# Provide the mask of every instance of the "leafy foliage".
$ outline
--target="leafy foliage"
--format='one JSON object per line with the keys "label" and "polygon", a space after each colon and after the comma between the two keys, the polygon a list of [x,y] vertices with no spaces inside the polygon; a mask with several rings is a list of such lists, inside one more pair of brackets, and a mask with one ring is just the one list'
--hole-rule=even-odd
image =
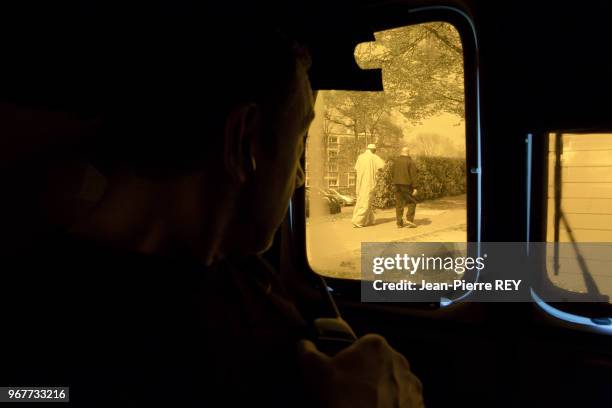
{"label": "leafy foliage", "polygon": [[[420,156],[415,159],[415,164],[417,168],[418,178],[418,183],[417,188],[418,192],[416,197],[419,201],[436,199],[441,197],[462,194],[466,192],[466,173],[465,160],[453,158],[435,157],[430,157]],[[373,194],[373,203],[376,208],[389,208],[395,206],[395,188],[392,182],[392,171],[393,161],[389,160],[382,171],[377,175],[377,184]]]}
{"label": "leafy foliage", "polygon": [[318,96],[325,98],[324,133],[349,133],[354,135],[354,140],[343,153],[353,163],[368,143],[376,143],[383,157],[385,149],[393,150],[402,145],[403,132],[395,123],[394,116],[399,115],[416,124],[422,120],[443,113],[455,114],[460,118],[464,118],[463,57],[461,40],[455,28],[447,23],[439,22],[413,25],[375,33],[376,41],[362,44],[357,47],[355,55],[358,63],[363,69],[382,68],[384,92],[326,91]]}
{"label": "leafy foliage", "polygon": [[460,117],[464,118],[463,57],[461,41],[458,32],[451,24],[438,22],[408,26],[381,32],[375,34],[376,41],[357,48],[356,58],[362,68],[382,68],[386,109],[394,108],[401,112],[408,120],[415,122],[432,115],[444,112],[455,114]]}

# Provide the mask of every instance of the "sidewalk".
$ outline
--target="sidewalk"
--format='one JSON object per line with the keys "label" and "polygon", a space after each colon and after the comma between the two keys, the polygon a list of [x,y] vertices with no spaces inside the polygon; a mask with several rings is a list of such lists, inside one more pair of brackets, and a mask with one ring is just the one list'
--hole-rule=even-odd
{"label": "sidewalk", "polygon": [[415,221],[417,228],[396,228],[395,209],[376,210],[376,225],[362,228],[354,228],[351,223],[353,207],[344,207],[341,214],[323,216],[307,220],[306,236],[308,258],[312,269],[326,276],[360,279],[361,242],[466,242],[466,200],[464,194],[421,203],[417,207]]}

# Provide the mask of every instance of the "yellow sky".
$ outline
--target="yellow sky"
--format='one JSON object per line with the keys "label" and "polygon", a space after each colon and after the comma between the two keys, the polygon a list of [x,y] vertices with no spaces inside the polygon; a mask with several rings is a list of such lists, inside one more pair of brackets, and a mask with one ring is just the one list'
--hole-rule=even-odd
{"label": "yellow sky", "polygon": [[[411,123],[398,114],[394,118],[397,124],[402,128],[404,137],[404,142],[409,145],[414,142],[415,138],[420,134],[439,134],[444,142],[452,144],[451,150],[455,152],[455,155],[460,153],[464,156],[465,152],[465,124],[464,120],[455,115],[447,113],[443,113],[421,121],[417,126]],[[441,145],[440,150],[445,149]]]}

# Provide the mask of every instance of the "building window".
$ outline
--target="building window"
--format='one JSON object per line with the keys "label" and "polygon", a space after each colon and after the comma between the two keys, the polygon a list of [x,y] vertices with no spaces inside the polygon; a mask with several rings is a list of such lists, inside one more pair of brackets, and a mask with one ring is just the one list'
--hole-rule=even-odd
{"label": "building window", "polygon": [[356,174],[354,173],[348,173],[348,186],[350,187],[355,186]]}

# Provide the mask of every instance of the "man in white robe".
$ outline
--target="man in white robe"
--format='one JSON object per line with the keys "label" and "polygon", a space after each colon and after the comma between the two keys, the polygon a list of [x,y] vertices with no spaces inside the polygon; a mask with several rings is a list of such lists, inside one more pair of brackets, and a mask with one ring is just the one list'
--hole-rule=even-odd
{"label": "man in white robe", "polygon": [[371,195],[376,184],[376,173],[383,168],[385,164],[384,160],[375,154],[377,147],[373,144],[369,144],[366,151],[359,156],[355,165],[356,175],[356,187],[357,201],[353,211],[352,223],[354,227],[358,228],[374,224],[374,214],[371,202]]}

